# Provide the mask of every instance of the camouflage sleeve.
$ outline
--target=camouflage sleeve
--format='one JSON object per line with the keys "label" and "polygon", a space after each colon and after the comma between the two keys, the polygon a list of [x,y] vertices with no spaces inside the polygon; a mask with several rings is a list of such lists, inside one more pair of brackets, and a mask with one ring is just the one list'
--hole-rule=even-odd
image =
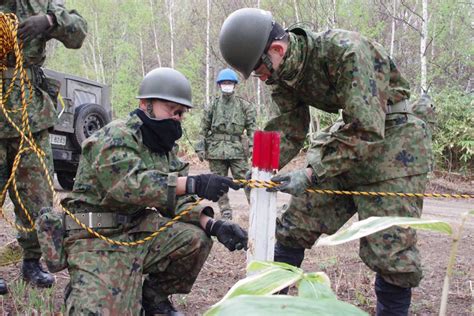
{"label": "camouflage sleeve", "polygon": [[370,155],[370,144],[384,139],[385,117],[386,115],[381,104],[387,100],[383,96],[387,88],[389,80],[375,80],[386,74],[375,70],[377,64],[366,42],[360,41],[344,54],[342,60],[337,61],[340,66],[337,77],[337,88],[338,98],[343,108],[343,119],[345,124],[331,130],[331,136],[321,147],[320,161],[308,161],[319,178],[332,177],[346,172],[356,164]]}
{"label": "camouflage sleeve", "polygon": [[205,141],[211,128],[213,103],[212,102],[208,109],[204,109],[204,110],[201,122],[201,129],[199,133],[198,140],[197,145],[196,143],[195,149],[197,152],[201,151],[205,151]]}
{"label": "camouflage sleeve", "polygon": [[48,31],[48,36],[56,39],[62,42],[67,48],[76,49],[81,47],[87,33],[87,23],[83,17],[75,10],[68,11],[61,5],[54,4],[54,2],[50,0],[47,10],[48,14],[53,14],[56,22],[54,27]]}
{"label": "camouflage sleeve", "polygon": [[[199,204],[192,207],[188,213],[187,211],[179,221],[190,223],[200,227],[200,216],[203,210],[207,206]],[[193,203],[197,202],[197,196],[193,195],[185,195],[187,196],[182,196],[177,199],[177,203],[174,216],[175,216],[189,209]]]}
{"label": "camouflage sleeve", "polygon": [[245,125],[246,133],[248,137],[249,141],[249,146],[252,147],[253,145],[253,137],[254,133],[257,128],[256,121],[256,107],[254,104],[244,101],[245,103],[244,107],[245,115]]}
{"label": "camouflage sleeve", "polygon": [[264,130],[269,131],[278,131],[281,133],[280,152],[280,168],[282,168],[292,159],[296,156],[303,146],[308,131],[310,115],[308,106],[299,101],[296,96],[282,88],[278,87],[272,91],[272,99],[278,106],[280,113],[266,124]]}
{"label": "camouflage sleeve", "polygon": [[91,157],[92,164],[90,168],[94,168],[99,185],[107,191],[104,197],[103,203],[109,203],[107,200],[111,200],[110,204],[125,204],[129,205],[155,207],[159,209],[167,208],[167,194],[168,190],[167,181],[167,174],[156,170],[149,170],[143,162],[139,154],[139,147],[136,141],[127,137],[122,140],[114,142],[109,142],[103,146],[95,157]]}

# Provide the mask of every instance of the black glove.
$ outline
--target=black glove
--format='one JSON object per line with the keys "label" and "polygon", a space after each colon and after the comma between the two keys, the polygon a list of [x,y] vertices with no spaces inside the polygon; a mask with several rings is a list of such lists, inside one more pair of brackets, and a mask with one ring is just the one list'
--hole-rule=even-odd
{"label": "black glove", "polygon": [[231,251],[244,249],[247,250],[247,246],[248,238],[247,232],[238,225],[232,222],[228,221],[219,220],[215,221],[211,218],[206,225],[206,233],[210,236],[216,236],[219,242],[221,242],[227,249]]}
{"label": "black glove", "polygon": [[219,198],[229,190],[229,187],[235,190],[242,188],[240,184],[233,182],[232,178],[220,176],[213,174],[201,174],[203,175],[191,176],[187,176],[186,187],[186,194],[195,194],[202,198],[217,202]]}
{"label": "black glove", "polygon": [[19,37],[23,40],[30,40],[46,32],[51,26],[50,22],[46,15],[36,15],[28,18],[19,25]]}

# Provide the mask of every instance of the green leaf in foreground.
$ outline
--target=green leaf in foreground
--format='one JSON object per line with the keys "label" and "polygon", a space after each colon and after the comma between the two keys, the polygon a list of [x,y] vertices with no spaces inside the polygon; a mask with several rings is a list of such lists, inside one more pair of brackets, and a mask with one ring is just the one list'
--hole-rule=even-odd
{"label": "green leaf in foreground", "polygon": [[450,234],[452,234],[452,230],[450,225],[442,221],[415,218],[401,217],[370,217],[366,219],[354,223],[349,227],[341,230],[332,235],[320,238],[316,245],[319,246],[325,246],[336,245],[359,239],[361,238],[394,226],[410,227],[418,229],[440,232]]}
{"label": "green leaf in foreground", "polygon": [[303,298],[314,299],[321,299],[326,298],[337,299],[331,288],[329,277],[323,272],[317,272],[315,273],[309,273],[304,275],[303,279],[298,282],[298,296]]}
{"label": "green leaf in foreground", "polygon": [[[248,294],[251,295],[266,295],[271,294],[295,283],[303,277],[303,270],[293,267],[292,269],[288,269],[280,264],[260,262],[256,262],[249,265],[250,271],[256,271],[254,269],[258,269],[258,274],[252,275],[237,282],[227,293],[218,304],[219,304],[223,301],[236,296]],[[268,266],[266,269],[263,267]]]}
{"label": "green leaf in foreground", "polygon": [[368,315],[368,314],[354,306],[344,302],[333,299],[310,299],[283,295],[261,296],[242,295],[228,300],[219,305],[215,306],[204,314],[206,316],[212,316],[216,315],[223,316],[275,316],[284,315],[299,316],[297,315],[306,316],[324,315],[327,316]]}

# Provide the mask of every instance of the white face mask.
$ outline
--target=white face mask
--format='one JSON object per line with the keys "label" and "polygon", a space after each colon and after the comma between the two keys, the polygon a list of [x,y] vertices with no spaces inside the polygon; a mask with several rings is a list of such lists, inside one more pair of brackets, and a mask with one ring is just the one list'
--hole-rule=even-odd
{"label": "white face mask", "polygon": [[234,90],[234,85],[232,84],[222,84],[221,87],[221,91],[224,93],[232,93]]}

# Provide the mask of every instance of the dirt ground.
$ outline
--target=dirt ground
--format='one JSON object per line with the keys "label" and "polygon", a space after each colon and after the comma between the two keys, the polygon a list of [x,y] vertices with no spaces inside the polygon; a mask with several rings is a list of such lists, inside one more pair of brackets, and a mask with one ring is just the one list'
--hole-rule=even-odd
{"label": "dirt ground", "polygon": [[[302,267],[306,272],[323,271],[330,277],[333,289],[341,300],[351,303],[372,314],[374,313],[375,295],[373,290],[374,274],[362,262],[358,256],[358,241],[334,247],[318,247],[307,251]],[[187,315],[201,315],[213,304],[220,300],[232,285],[245,276],[246,256],[245,252],[230,252],[223,246],[216,242],[191,292],[187,295],[174,295],[172,299],[177,307]],[[451,236],[421,231],[419,235],[419,246],[423,259],[425,276],[419,288],[414,289],[411,310],[412,315],[434,315],[438,313],[444,277],[451,245]],[[449,294],[448,315],[474,315],[473,263],[474,249],[474,221],[472,217],[466,222],[460,243]],[[457,230],[462,213],[474,210],[473,200],[436,199],[426,198],[423,213],[424,218],[445,220]],[[474,194],[474,183],[468,179],[452,179],[444,177],[432,179],[427,192],[460,192]],[[24,294],[19,298],[11,293],[0,298],[0,314],[5,315],[24,314],[27,309],[22,306],[32,299],[32,294]],[[243,190],[230,192],[230,198],[235,221],[244,227],[248,227],[248,207]],[[46,296],[44,300],[48,300],[56,313],[60,312],[63,299],[63,292],[68,280],[67,270],[56,274],[57,284]],[[19,274],[20,262],[0,267],[0,273],[11,285],[21,279]],[[0,223],[0,242],[3,244],[14,241],[15,232],[3,219]],[[194,161],[190,173],[206,172],[206,165]],[[278,206],[288,202],[289,196],[285,194],[278,194]],[[61,195],[65,193],[56,183],[56,188]],[[11,208],[7,200],[6,209]],[[288,168],[294,168],[296,163]]]}

